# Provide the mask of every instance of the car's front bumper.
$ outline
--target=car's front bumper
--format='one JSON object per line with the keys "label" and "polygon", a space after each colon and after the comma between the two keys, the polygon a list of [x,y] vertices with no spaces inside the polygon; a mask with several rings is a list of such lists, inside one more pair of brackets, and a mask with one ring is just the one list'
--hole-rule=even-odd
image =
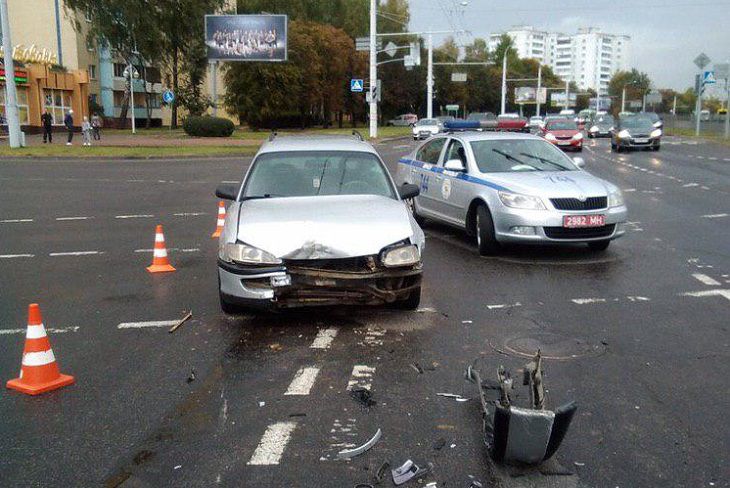
{"label": "car's front bumper", "polygon": [[413,131],[413,136],[414,140],[426,139],[438,134],[438,131],[430,130],[421,130],[417,131]]}
{"label": "car's front bumper", "polygon": [[300,261],[294,264],[266,267],[256,267],[240,266],[218,260],[218,271],[220,282],[220,291],[227,302],[250,307],[275,309],[319,305],[380,305],[406,299],[412,291],[421,285],[422,264],[398,268],[377,267],[371,270],[327,269],[320,266],[317,259],[306,265]]}
{"label": "car's front bumper", "polygon": [[636,138],[632,137],[630,138],[618,138],[617,141],[618,146],[625,148],[644,148],[659,147],[661,142],[661,137],[650,138]]}
{"label": "car's front bumper", "polygon": [[598,130],[596,131],[590,131],[589,134],[590,137],[598,138],[599,137],[610,137],[612,133],[608,130]]}
{"label": "car's front bumper", "polygon": [[559,148],[565,150],[577,150],[582,149],[583,145],[583,139],[582,139],[556,140],[548,140],[553,144]]}
{"label": "car's front bumper", "polygon": [[[554,210],[544,210],[538,211],[514,209],[501,206],[499,209],[492,209],[496,237],[499,242],[510,243],[557,243],[586,242],[619,238],[625,233],[625,223],[627,219],[627,210],[625,206],[578,212],[566,212]],[[569,215],[605,215],[605,227],[570,229],[563,227],[563,218]],[[533,233],[525,233],[529,228],[531,228]]]}

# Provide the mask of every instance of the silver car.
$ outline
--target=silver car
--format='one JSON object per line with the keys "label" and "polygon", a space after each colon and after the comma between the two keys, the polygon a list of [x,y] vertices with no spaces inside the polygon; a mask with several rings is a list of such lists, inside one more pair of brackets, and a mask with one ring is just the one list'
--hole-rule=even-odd
{"label": "silver car", "polygon": [[553,145],[534,135],[507,133],[464,132],[442,135],[428,140],[410,154],[399,161],[396,181],[400,184],[418,184],[421,190],[413,205],[413,211],[418,221],[424,218],[431,219],[464,229],[476,237],[480,255],[495,254],[504,243],[587,243],[591,249],[601,251],[607,248],[611,240],[623,235],[627,213],[622,194],[616,186],[596,177],[581,169],[585,162],[579,158],[571,159]]}
{"label": "silver car", "polygon": [[218,197],[234,201],[228,209],[219,244],[218,273],[221,308],[227,313],[236,313],[245,308],[284,308],[314,305],[367,305],[390,304],[407,309],[416,309],[420,299],[424,235],[403,200],[417,196],[419,189],[416,185],[396,187],[381,159],[371,145],[356,137],[274,137],[260,148],[240,186],[222,185],[215,191]]}
{"label": "silver car", "polygon": [[426,139],[443,131],[444,127],[443,123],[437,119],[420,119],[412,128],[413,140]]}

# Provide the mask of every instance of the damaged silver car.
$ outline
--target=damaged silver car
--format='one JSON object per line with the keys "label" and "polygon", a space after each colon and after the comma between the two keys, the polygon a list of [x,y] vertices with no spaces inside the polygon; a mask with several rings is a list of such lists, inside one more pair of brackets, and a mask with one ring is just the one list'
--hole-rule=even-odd
{"label": "damaged silver car", "polygon": [[218,271],[221,308],[227,313],[237,313],[247,308],[277,309],[317,305],[376,305],[389,304],[406,309],[416,309],[420,300],[422,265],[421,258],[425,241],[423,232],[413,218],[404,200],[418,196],[419,188],[413,184],[397,188],[374,148],[358,136],[314,137],[278,137],[274,135],[260,148],[240,186],[222,185],[215,191],[218,197],[231,200],[219,244]]}

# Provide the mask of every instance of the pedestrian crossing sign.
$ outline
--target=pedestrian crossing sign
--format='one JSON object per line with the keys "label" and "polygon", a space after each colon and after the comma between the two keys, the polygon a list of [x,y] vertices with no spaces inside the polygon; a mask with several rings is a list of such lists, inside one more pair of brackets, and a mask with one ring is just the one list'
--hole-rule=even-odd
{"label": "pedestrian crossing sign", "polygon": [[364,86],[363,79],[351,79],[350,88],[351,92],[363,92],[364,88]]}
{"label": "pedestrian crossing sign", "polygon": [[711,84],[715,84],[716,82],[714,71],[705,71],[703,75],[703,85]]}

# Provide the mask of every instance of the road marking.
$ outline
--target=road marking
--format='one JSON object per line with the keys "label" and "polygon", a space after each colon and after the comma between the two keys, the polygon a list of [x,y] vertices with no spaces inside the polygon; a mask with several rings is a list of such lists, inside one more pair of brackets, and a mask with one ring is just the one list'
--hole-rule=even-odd
{"label": "road marking", "polygon": [[730,300],[730,290],[722,289],[712,289],[714,290],[709,290],[694,292],[688,292],[680,294],[683,296],[699,297],[718,296],[722,296],[729,300]]}
{"label": "road marking", "polygon": [[706,186],[702,185],[704,186],[701,186],[701,189],[706,190],[710,190],[710,188]]}
{"label": "road marking", "polygon": [[247,464],[250,465],[278,465],[285,449],[297,424],[294,422],[280,422],[268,426],[256,449]]}
{"label": "road marking", "polygon": [[140,214],[136,215],[118,215],[113,218],[118,219],[123,219],[142,218],[153,218],[154,216],[155,215],[145,214]]}
{"label": "road marking", "polygon": [[508,308],[517,307],[521,306],[521,302],[517,302],[513,304],[501,304],[487,305],[487,308],[490,310]]}
{"label": "road marking", "polygon": [[317,334],[310,347],[316,349],[329,349],[332,343],[338,332],[338,328],[329,328],[327,329],[320,329]]}
{"label": "road marking", "polygon": [[719,286],[721,283],[717,281],[709,276],[701,273],[693,273],[692,276],[699,281],[704,284],[710,286]]}
{"label": "road marking", "polygon": [[53,257],[70,256],[80,256],[93,255],[102,254],[102,251],[74,251],[70,252],[61,252],[49,253],[49,256]]}
{"label": "road marking", "polygon": [[285,395],[308,395],[315,382],[320,369],[317,367],[303,367],[297,371],[294,378],[285,393]]}
{"label": "road marking", "polygon": [[[71,332],[76,332],[79,330],[80,326],[72,326],[74,327],[58,328],[49,328],[45,329],[47,333],[60,334]],[[0,335],[23,334],[27,333],[27,328],[20,328],[16,329],[0,329]]]}
{"label": "road marking", "polygon": [[377,368],[364,365],[355,365],[352,370],[351,377],[348,383],[347,389],[350,390],[356,386],[364,388],[371,389],[372,378]]}
{"label": "road marking", "polygon": [[723,161],[728,162],[730,162],[730,158],[723,158]]}
{"label": "road marking", "polygon": [[704,156],[696,156],[697,159],[704,159]]}
{"label": "road marking", "polygon": [[576,298],[570,300],[575,303],[580,305],[584,304],[599,303],[605,303],[607,299],[603,298]]}
{"label": "road marking", "polygon": [[77,216],[79,217],[59,217],[54,220],[59,221],[70,221],[81,220],[85,220],[93,218],[94,217],[81,216]]}
{"label": "road marking", "polygon": [[404,145],[402,145],[394,146],[393,149],[399,149],[410,148],[410,145],[406,144]]}
{"label": "road marking", "polygon": [[688,184],[684,184],[683,187],[687,188],[692,187],[696,187],[700,185],[696,183],[686,183]]}
{"label": "road marking", "polygon": [[239,181],[233,180],[223,180],[225,181],[221,181],[221,183],[231,184],[235,184],[239,183]]}
{"label": "road marking", "polygon": [[626,193],[627,192],[634,192],[637,190],[634,188],[629,188],[621,190]]}
{"label": "road marking", "polygon": [[8,254],[4,255],[0,255],[0,259],[5,259],[24,258],[32,258],[35,256],[32,254]]}
{"label": "road marking", "polygon": [[170,320],[166,321],[157,321],[135,322],[120,323],[117,326],[118,329],[128,329],[151,328],[155,328],[170,327],[177,324],[180,320]]}
{"label": "road marking", "polygon": [[364,346],[374,347],[383,345],[383,336],[386,334],[386,330],[373,326],[366,329],[364,340],[358,343],[359,345]]}
{"label": "road marking", "polygon": [[716,157],[708,157],[708,160],[713,161],[715,161],[719,159]]}
{"label": "road marking", "polygon": [[727,217],[730,215],[726,213],[721,213],[719,214],[709,214],[701,216],[704,218],[722,218]]}
{"label": "road marking", "polygon": [[197,216],[206,215],[206,213],[204,212],[185,212],[181,213],[175,213],[172,215],[177,216],[187,217],[190,216]]}
{"label": "road marking", "polygon": [[[183,253],[199,252],[201,248],[167,248],[168,253],[169,252],[185,252]],[[137,249],[132,252],[139,253],[152,253],[156,250],[154,249]]]}
{"label": "road marking", "polygon": [[32,222],[35,220],[31,219],[6,219],[4,220],[0,220],[0,223],[21,223]]}

